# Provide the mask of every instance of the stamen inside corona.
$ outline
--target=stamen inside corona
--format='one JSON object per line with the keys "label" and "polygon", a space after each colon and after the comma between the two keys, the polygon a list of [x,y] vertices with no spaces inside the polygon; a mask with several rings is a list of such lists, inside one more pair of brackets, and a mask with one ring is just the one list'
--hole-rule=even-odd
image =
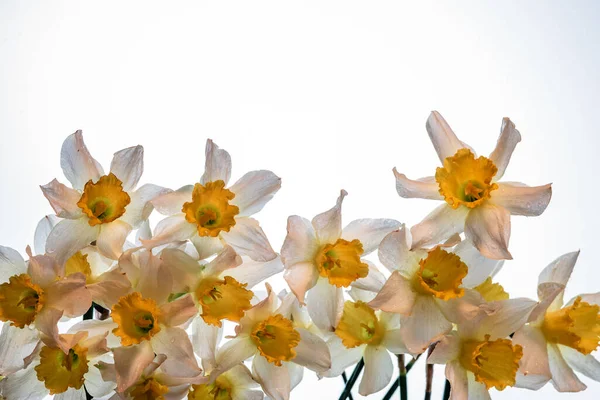
{"label": "stamen inside corona", "polygon": [[315,259],[315,263],[319,271],[320,276],[328,278],[330,284],[340,287],[346,287],[359,278],[365,278],[368,274],[368,264],[361,262],[360,256],[363,254],[363,244],[357,239],[350,241],[339,239],[333,244],[327,244],[320,250]]}
{"label": "stamen inside corona", "polygon": [[193,385],[188,395],[188,400],[232,400],[232,385],[224,375],[220,375],[213,384],[208,384]]}
{"label": "stamen inside corona", "polygon": [[95,184],[91,180],[86,183],[84,189],[82,196],[77,204],[88,217],[88,222],[90,226],[111,222],[122,216],[125,212],[125,208],[131,201],[129,194],[123,190],[122,183],[112,172],[107,175],[103,175]]}
{"label": "stamen inside corona", "polygon": [[44,382],[45,387],[53,394],[63,393],[69,388],[80,389],[84,382],[84,374],[88,373],[87,352],[87,348],[76,345],[66,354],[62,349],[45,346],[41,348],[40,355],[40,364],[35,367],[38,379]]}
{"label": "stamen inside corona", "polygon": [[443,195],[447,203],[455,209],[462,205],[464,205],[470,208],[475,208],[486,200],[490,198],[490,192],[498,188],[497,184],[491,182],[497,172],[497,168],[491,160],[482,156],[475,158],[474,154],[468,149],[464,148],[457,151],[454,156],[446,158],[443,163],[444,167],[437,167],[435,178],[438,183],[440,195]]}
{"label": "stamen inside corona", "polygon": [[11,325],[21,328],[32,323],[44,304],[46,296],[40,286],[33,283],[30,276],[25,274],[10,276],[9,281],[0,285],[0,320],[6,322],[11,320]]}
{"label": "stamen inside corona", "polygon": [[413,287],[419,292],[423,294],[429,294],[443,300],[462,297],[464,294],[464,289],[460,287],[463,279],[468,274],[468,268],[456,254],[448,252],[438,247],[436,247],[428,253],[427,257],[419,261],[420,268],[415,275],[413,281]]}
{"label": "stamen inside corona", "polygon": [[591,353],[597,348],[600,341],[600,321],[599,306],[590,304],[582,301],[581,297],[577,297],[572,305],[556,311],[546,313],[544,321],[542,325],[542,329],[548,341],[564,345],[572,348],[586,355]]}
{"label": "stamen inside corona", "polygon": [[169,392],[169,387],[160,383],[156,379],[152,378],[148,378],[142,380],[134,385],[131,389],[128,390],[130,398],[133,400],[163,400],[166,398],[163,396]]}
{"label": "stamen inside corona", "polygon": [[199,183],[195,184],[192,195],[192,201],[184,203],[182,210],[185,214],[186,220],[191,223],[196,224],[199,236],[205,236],[216,237],[222,231],[229,232],[236,222],[234,217],[239,213],[239,207],[228,204],[236,195],[229,190],[224,188],[226,184],[221,179],[213,182],[209,182],[204,185]]}
{"label": "stamen inside corona", "polygon": [[519,345],[512,345],[511,340],[505,339],[498,339],[494,341],[489,341],[489,334],[484,341],[471,341],[463,343],[460,359],[462,366],[473,373],[477,382],[484,383],[487,389],[494,387],[498,390],[502,390],[509,386],[513,386],[516,381],[516,374],[519,367],[519,362],[523,355],[523,348]]}
{"label": "stamen inside corona", "polygon": [[221,320],[225,319],[236,322],[240,320],[244,316],[244,312],[252,307],[250,302],[253,296],[253,292],[246,289],[247,284],[242,284],[230,276],[226,276],[223,280],[216,278],[208,278],[201,280],[195,291],[196,298],[202,309],[202,317],[207,324],[215,325],[221,327]]}
{"label": "stamen inside corona", "polygon": [[379,322],[374,310],[365,303],[361,301],[354,302],[350,301],[346,301],[344,305],[342,317],[335,331],[336,335],[342,339],[343,345],[347,348],[353,348],[363,344],[370,344],[375,345],[379,343],[383,337],[384,332],[384,328]]}
{"label": "stamen inside corona", "polygon": [[113,333],[121,338],[121,345],[126,346],[140,343],[145,340],[149,340],[153,336],[160,331],[159,321],[160,319],[160,312],[154,300],[150,298],[143,298],[139,292],[134,292],[120,298],[119,302],[113,306],[111,315],[118,327],[113,329]]}
{"label": "stamen inside corona", "polygon": [[474,288],[478,292],[479,292],[486,302],[506,300],[509,299],[509,295],[499,283],[493,283],[491,277],[488,277],[484,282]]}
{"label": "stamen inside corona", "polygon": [[299,344],[300,338],[300,334],[294,329],[293,322],[279,314],[268,316],[267,319],[257,324],[252,331],[251,336],[257,347],[261,355],[265,357],[270,362],[277,366],[281,366],[283,361],[289,361],[296,357],[296,351],[293,349]]}

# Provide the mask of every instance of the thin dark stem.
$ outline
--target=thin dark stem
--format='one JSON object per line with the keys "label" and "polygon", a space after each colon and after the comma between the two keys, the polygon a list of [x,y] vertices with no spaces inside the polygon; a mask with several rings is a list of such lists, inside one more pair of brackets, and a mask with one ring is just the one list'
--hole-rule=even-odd
{"label": "thin dark stem", "polygon": [[[424,400],[430,400],[431,398],[432,386],[433,379],[434,365],[432,364],[426,363],[426,388]],[[428,359],[435,346],[433,345],[429,347],[428,352]]]}
{"label": "thin dark stem", "polygon": [[[396,379],[392,384],[385,395],[382,400],[390,400],[399,386],[399,379]],[[406,365],[406,373],[408,373],[412,368],[418,359],[420,358],[421,354],[419,354],[411,359],[411,361],[407,364]]]}
{"label": "thin dark stem", "polygon": [[446,381],[443,396],[443,400],[448,400],[450,396],[451,388],[450,382],[447,379]]}
{"label": "thin dark stem", "polygon": [[93,304],[86,312],[83,316],[83,320],[92,320],[94,315],[94,311]]}
{"label": "thin dark stem", "polygon": [[[342,372],[342,378],[344,382],[345,385],[347,382],[348,381],[346,372],[344,372],[346,371]],[[348,395],[348,399],[350,400],[353,400],[353,397],[351,393]]]}
{"label": "thin dark stem", "polygon": [[400,400],[408,400],[407,381],[406,374],[407,376],[407,370],[405,366],[405,358],[404,354],[399,354],[401,355],[397,355],[398,361],[399,376],[398,380],[400,396]]}
{"label": "thin dark stem", "polygon": [[93,303],[93,308],[95,309],[96,313],[97,319],[102,320],[106,320],[110,315],[110,310],[103,307],[95,303]]}
{"label": "thin dark stem", "polygon": [[348,381],[344,390],[339,398],[339,400],[346,400],[349,396],[352,389],[352,388],[357,380],[364,366],[364,361],[361,357],[361,359],[356,366],[353,372]]}

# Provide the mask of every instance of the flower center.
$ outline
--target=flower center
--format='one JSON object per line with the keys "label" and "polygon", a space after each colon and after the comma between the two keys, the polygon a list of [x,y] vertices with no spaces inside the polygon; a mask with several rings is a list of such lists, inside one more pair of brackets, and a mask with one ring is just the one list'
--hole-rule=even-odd
{"label": "flower center", "polygon": [[547,340],[552,342],[561,344],[572,348],[583,354],[589,354],[597,348],[600,341],[600,316],[599,312],[600,308],[598,305],[592,305],[586,302],[581,301],[581,297],[577,297],[572,305],[556,311],[546,313],[542,328]]}
{"label": "flower center", "polygon": [[223,280],[212,277],[201,280],[195,291],[196,298],[202,308],[202,317],[207,324],[215,325],[221,327],[221,320],[226,319],[237,322],[244,316],[244,312],[252,307],[250,302],[253,296],[253,292],[246,289],[247,284],[242,284],[230,276],[225,276]]}
{"label": "flower center", "polygon": [[499,283],[493,283],[491,277],[488,277],[484,282],[474,288],[478,292],[479,292],[486,302],[505,300],[509,299],[509,295]]}
{"label": "flower center", "polygon": [[454,208],[458,208],[461,204],[473,209],[490,197],[490,192],[498,188],[497,183],[490,183],[497,172],[497,168],[491,160],[482,156],[476,159],[474,155],[469,149],[464,148],[458,150],[454,156],[446,158],[443,163],[444,167],[437,167],[435,178],[439,186],[439,193],[444,196],[447,203]]}
{"label": "flower center", "polygon": [[193,385],[188,395],[188,400],[232,400],[232,386],[225,376],[220,375],[213,384],[208,384]]}
{"label": "flower center", "polygon": [[75,345],[67,354],[60,349],[46,346],[42,347],[40,354],[40,364],[35,367],[38,379],[44,382],[46,388],[53,394],[63,393],[70,387],[80,389],[84,382],[84,374],[88,372],[87,348],[83,347],[79,345]]}
{"label": "flower center", "polygon": [[122,216],[125,212],[125,208],[131,201],[129,194],[124,191],[122,187],[122,183],[112,172],[107,175],[103,175],[95,184],[90,179],[85,185],[82,196],[77,204],[88,217],[88,222],[90,226],[111,222]]}
{"label": "flower center", "polygon": [[75,273],[83,273],[86,278],[86,283],[92,283],[92,273],[90,265],[87,259],[88,255],[86,253],[85,255],[78,251],[66,261],[65,266],[65,275],[68,276]]}
{"label": "flower center", "polygon": [[330,284],[340,287],[346,287],[359,278],[365,278],[368,274],[368,264],[361,262],[360,256],[363,254],[363,247],[361,242],[357,239],[350,241],[339,239],[333,244],[327,244],[318,252],[315,260],[320,276],[328,278]]}
{"label": "flower center", "polygon": [[132,400],[164,400],[165,398],[163,395],[169,392],[168,386],[163,385],[156,380],[152,378],[148,378],[139,382],[132,387],[129,391],[129,395]]}
{"label": "flower center", "polygon": [[443,300],[462,297],[464,294],[464,289],[460,288],[463,278],[468,274],[468,268],[456,254],[448,252],[438,247],[436,247],[428,253],[427,258],[419,260],[420,267],[413,279],[413,286],[417,292],[424,294],[429,294]]}
{"label": "flower center", "polygon": [[265,357],[270,362],[277,366],[281,366],[283,361],[290,361],[297,355],[294,349],[299,343],[300,339],[300,335],[294,328],[292,321],[284,317],[280,313],[269,317],[255,326],[251,334],[251,337],[255,343],[261,355]]}
{"label": "flower center", "polygon": [[239,213],[239,207],[228,204],[236,195],[229,190],[224,188],[226,184],[221,179],[213,182],[209,182],[204,185],[197,183],[195,184],[192,195],[192,202],[185,202],[181,211],[185,213],[186,220],[191,223],[196,224],[199,236],[207,236],[216,237],[222,231],[228,232],[234,226],[236,222],[234,217]]}
{"label": "flower center", "polygon": [[510,339],[498,339],[494,341],[489,341],[489,335],[487,335],[484,341],[471,341],[463,343],[460,359],[462,366],[466,369],[474,373],[476,381],[485,384],[487,389],[494,387],[498,390],[502,390],[508,386],[513,386],[516,381],[516,373],[519,367],[519,361],[523,355],[523,351],[521,345],[513,345]]}
{"label": "flower center", "polygon": [[121,345],[126,346],[140,343],[145,340],[149,340],[153,336],[160,331],[159,320],[160,316],[160,312],[154,300],[150,298],[143,299],[139,292],[134,292],[120,298],[118,303],[113,306],[111,314],[115,323],[119,326],[113,330],[113,333],[121,338]]}
{"label": "flower center", "polygon": [[354,302],[350,301],[346,301],[344,305],[342,316],[338,325],[335,330],[335,334],[342,339],[343,345],[347,348],[353,348],[363,344],[371,344],[376,345],[382,340],[384,332],[384,328],[379,322],[374,310],[365,303],[361,301]]}
{"label": "flower center", "polygon": [[5,322],[11,321],[13,326],[21,328],[33,322],[37,314],[43,306],[45,301],[45,295],[41,287],[33,283],[30,276],[25,274],[10,276],[9,281],[0,285],[0,320]]}

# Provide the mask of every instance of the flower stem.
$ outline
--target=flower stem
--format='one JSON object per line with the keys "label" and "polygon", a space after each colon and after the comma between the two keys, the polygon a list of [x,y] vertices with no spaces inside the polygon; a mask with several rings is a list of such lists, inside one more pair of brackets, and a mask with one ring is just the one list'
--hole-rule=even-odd
{"label": "flower stem", "polygon": [[443,400],[448,400],[450,396],[451,386],[449,381],[447,379],[446,381],[443,396]]}
{"label": "flower stem", "polygon": [[[382,400],[390,400],[397,389],[398,389],[399,385],[399,379],[396,379],[392,384]],[[406,373],[408,373],[412,368],[418,359],[420,358],[421,354],[420,354],[415,357],[413,357],[411,361],[407,364],[406,365]]]}
{"label": "flower stem", "polygon": [[353,372],[348,381],[344,390],[339,398],[339,400],[345,400],[349,397],[350,393],[364,366],[364,361],[361,357],[361,359],[356,366]]}
{"label": "flower stem", "polygon": [[[433,379],[434,365],[433,364],[426,363],[426,383],[425,400],[431,400],[432,384]],[[434,348],[433,344],[432,346],[429,347],[428,352],[428,357],[432,352]]]}
{"label": "flower stem", "polygon": [[398,361],[399,376],[398,381],[400,396],[400,400],[408,400],[407,384],[407,380],[406,376],[407,374],[407,370],[405,366],[405,358],[404,354],[397,355]]}
{"label": "flower stem", "polygon": [[[346,372],[344,372],[346,371],[342,372],[342,378],[344,382],[344,384],[347,384],[347,380],[348,381]],[[350,400],[353,400],[353,397],[351,393],[348,395],[348,399]]]}

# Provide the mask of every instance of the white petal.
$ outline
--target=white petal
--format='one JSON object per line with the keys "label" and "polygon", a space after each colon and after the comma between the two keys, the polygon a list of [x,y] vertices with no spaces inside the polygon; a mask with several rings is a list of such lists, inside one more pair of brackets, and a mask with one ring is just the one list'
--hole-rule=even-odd
{"label": "white petal", "polygon": [[246,255],[256,261],[269,261],[274,259],[277,255],[273,250],[266,236],[256,220],[252,218],[244,217],[236,219],[236,223],[229,232],[221,232],[221,238],[228,244],[233,247],[238,254],[242,255]]}
{"label": "white petal", "polygon": [[412,249],[420,248],[438,244],[456,234],[463,232],[469,208],[465,207],[461,207],[454,209],[447,204],[442,204],[435,209],[419,223],[411,228],[412,240]]}
{"label": "white petal", "polygon": [[344,228],[342,232],[342,238],[351,241],[355,239],[359,240],[363,246],[363,252],[362,256],[365,256],[378,248],[379,245],[386,235],[400,227],[401,223],[392,219],[360,219],[353,221]]}
{"label": "white petal", "polygon": [[297,347],[295,347],[296,355],[292,362],[303,366],[319,373],[323,373],[331,368],[331,357],[327,345],[321,338],[305,329],[301,328],[296,328],[300,335],[300,341]]}
{"label": "white petal", "polygon": [[545,267],[540,274],[538,280],[538,285],[548,282],[558,283],[564,285],[566,285],[571,275],[577,261],[580,251],[575,251],[560,256]]}
{"label": "white petal", "polygon": [[443,198],[439,192],[439,186],[433,177],[422,178],[417,180],[412,180],[406,177],[406,175],[399,173],[394,167],[393,172],[396,179],[396,190],[399,195],[404,198],[417,198],[439,200],[443,200]]}
{"label": "white petal", "polygon": [[230,178],[231,172],[231,158],[228,152],[220,148],[209,138],[206,143],[205,152],[205,170],[200,180],[200,183],[204,184],[208,182],[212,182],[218,180],[223,180],[226,186]]}
{"label": "white petal", "polygon": [[85,390],[82,386],[80,389],[76,389],[71,387],[68,390],[62,393],[58,394],[54,396],[54,400],[86,400],[86,395]]}
{"label": "white petal", "polygon": [[429,296],[418,296],[414,304],[411,316],[401,318],[401,332],[406,345],[412,354],[419,354],[426,350],[430,343],[439,339],[452,329],[452,323],[448,321],[439,309],[434,300]]}
{"label": "white petal", "polygon": [[392,329],[386,331],[384,338],[381,344],[384,347],[389,351],[394,354],[403,354],[409,352],[402,338],[400,329]]}
{"label": "white petal", "polygon": [[183,212],[182,211],[183,205],[186,202],[192,201],[192,196],[194,185],[187,185],[180,188],[175,191],[171,191],[160,195],[152,200],[152,204],[159,213],[167,216]]}
{"label": "white petal", "polygon": [[444,336],[440,339],[439,343],[436,344],[432,353],[428,356],[427,361],[430,364],[445,364],[449,363],[454,360],[458,359],[460,355],[461,349],[462,344],[458,335],[452,333]]}
{"label": "white petal", "polygon": [[153,336],[151,340],[153,349],[156,354],[163,354],[167,356],[167,360],[161,365],[161,369],[167,374],[176,377],[188,378],[198,376],[201,372],[196,360],[193,350],[192,345],[186,332],[182,329],[174,327],[165,327],[163,326],[159,332]]}
{"label": "white petal", "polygon": [[407,264],[411,264],[414,259],[414,254],[410,251],[412,244],[412,237],[409,229],[404,225],[403,223],[399,229],[388,234],[383,238],[378,250],[378,256],[381,263],[391,272],[403,269]]}
{"label": "white petal", "polygon": [[165,218],[158,223],[155,229],[154,237],[149,240],[141,240],[144,246],[148,248],[151,248],[176,241],[181,241],[186,240],[193,236],[197,233],[197,229],[196,225],[189,223],[185,218],[184,213],[179,213]]}
{"label": "white petal", "polygon": [[459,361],[452,361],[446,365],[445,373],[446,379],[450,382],[451,386],[450,400],[468,400],[468,384],[467,373],[465,369],[461,366]]}
{"label": "white petal", "polygon": [[549,379],[548,377],[541,375],[535,375],[531,374],[525,375],[518,371],[517,370],[516,381],[514,387],[527,389],[532,390],[538,390],[548,383]]}
{"label": "white petal", "polygon": [[[489,334],[492,340],[499,338],[504,338],[515,332],[527,322],[530,314],[537,304],[537,302],[524,298],[517,298],[496,302],[487,312],[483,312],[477,317],[469,321],[465,321],[461,326],[461,330],[466,333],[468,331],[474,332],[468,336],[473,336],[481,338]],[[486,304],[481,306],[485,309]]]}
{"label": "white petal", "polygon": [[82,209],[77,204],[82,196],[81,193],[76,190],[70,188],[59,182],[55,178],[52,181],[45,185],[41,185],[40,188],[58,217],[64,218],[75,219],[79,218],[83,216]]}
{"label": "white petal", "polygon": [[92,157],[84,143],[81,130],[79,130],[67,137],[63,143],[61,150],[61,158],[60,162],[64,175],[71,183],[74,189],[82,190],[86,182],[90,180],[96,182],[104,173],[100,164]]}
{"label": "white petal", "polygon": [[48,391],[45,387],[43,382],[37,379],[37,373],[34,368],[36,364],[32,363],[27,368],[18,371],[8,376],[0,382],[0,392],[3,397],[8,400],[39,400],[43,399],[48,395]]}
{"label": "white petal", "polygon": [[368,344],[364,353],[364,373],[359,386],[359,395],[366,396],[375,393],[383,389],[390,382],[393,372],[393,366],[391,358],[387,350],[383,347],[369,346]]}
{"label": "white petal", "polygon": [[114,304],[118,302],[119,298],[127,294],[131,288],[131,284],[124,273],[120,268],[116,268],[100,275],[94,283],[87,285],[93,300],[93,301],[106,308],[110,309]]}
{"label": "white petal", "polygon": [[167,265],[163,265],[159,257],[153,255],[150,251],[144,250],[139,252],[140,277],[138,281],[134,286],[136,291],[140,292],[143,298],[153,298],[159,305],[167,302],[168,296],[172,293],[173,277]]}
{"label": "white petal", "polygon": [[97,239],[100,230],[100,226],[91,227],[85,218],[74,220],[65,219],[61,221],[53,228],[48,237],[46,244],[46,252],[52,254],[60,265],[63,265],[73,254],[87,246],[92,242]]}
{"label": "white petal", "polygon": [[[45,255],[31,256],[31,254],[27,269],[27,273],[32,279],[33,283],[40,285],[42,287],[49,285],[59,278],[63,278],[64,271],[52,256]],[[26,252],[30,253],[30,248],[28,247]]]}
{"label": "white petal", "polygon": [[247,310],[245,314],[240,323],[240,325],[245,326],[253,325],[267,318],[274,313],[277,308],[279,303],[277,295],[273,291],[269,283],[264,283],[267,291],[267,296],[262,300],[258,303],[254,305],[251,309]]}
{"label": "white petal", "polygon": [[468,275],[462,280],[462,285],[467,288],[472,288],[479,285],[489,277],[493,277],[503,266],[504,260],[493,260],[482,255],[472,243],[471,241],[465,240],[456,245],[453,251],[468,267]]}
{"label": "white petal", "polygon": [[366,277],[357,279],[357,280],[351,283],[351,286],[360,289],[375,292],[379,292],[384,285],[386,281],[385,277],[377,268],[374,264],[367,260],[362,259],[360,260],[368,265],[368,274]]}
{"label": "white petal", "polygon": [[228,270],[235,268],[242,264],[243,260],[235,251],[231,246],[225,246],[214,259],[205,266],[204,271],[204,275],[207,276],[212,275],[216,276],[223,273],[227,273]]}
{"label": "white petal", "polygon": [[501,131],[494,151],[491,153],[489,158],[498,169],[493,181],[497,181],[501,179],[509,163],[512,154],[516,146],[521,140],[521,136],[519,132],[515,127],[515,124],[510,119],[505,117],[502,121]]}
{"label": "white petal", "polygon": [[286,364],[279,366],[269,363],[263,356],[256,356],[253,361],[252,367],[253,373],[260,384],[265,394],[273,400],[288,400],[291,389],[289,372]]}
{"label": "white petal", "polygon": [[416,295],[413,291],[411,283],[398,272],[395,270],[385,284],[373,300],[369,304],[370,307],[388,312],[398,313],[406,316],[411,315],[416,298]]}
{"label": "white petal", "polygon": [[194,235],[189,239],[192,243],[198,254],[198,258],[202,260],[208,258],[213,255],[219,252],[225,246],[219,237],[202,237],[198,235]]}
{"label": "white petal", "polygon": [[76,273],[55,282],[46,288],[46,306],[55,308],[64,311],[65,316],[73,317],[83,315],[92,305],[91,293],[87,290],[85,276],[81,273]]}
{"label": "white petal", "polygon": [[508,249],[508,244],[510,236],[510,215],[509,211],[502,207],[492,204],[488,202],[480,205],[469,212],[465,222],[465,234],[467,239],[471,240],[480,253],[488,258],[495,259],[513,259]]}
{"label": "white petal", "polygon": [[27,272],[27,267],[24,260],[19,252],[9,247],[0,246],[0,283],[7,282],[11,276],[16,275],[22,274]]}
{"label": "white petal", "polygon": [[300,365],[299,365],[292,362],[286,364],[290,378],[290,390],[292,390],[299,384],[300,384],[303,378],[304,372],[304,367]]}
{"label": "white petal", "polygon": [[97,366],[99,361],[102,361],[106,363],[112,362],[112,355],[109,353],[100,357],[90,360],[88,372],[84,375],[85,383],[85,388],[88,392],[91,395],[95,398],[100,398],[108,395],[116,389],[116,382],[110,381],[106,381],[102,378],[102,374]]}
{"label": "white petal", "polygon": [[216,354],[218,345],[221,339],[223,330],[217,326],[206,324],[201,317],[197,316],[192,322],[192,342],[194,350],[201,359],[206,372],[210,373],[216,366]]}
{"label": "white petal", "polygon": [[142,145],[130,147],[114,153],[113,159],[111,163],[110,170],[123,184],[123,190],[129,192],[134,190],[143,172],[143,161],[144,151]]}
{"label": "white petal", "polygon": [[314,217],[312,221],[312,224],[316,232],[317,237],[320,243],[324,244],[329,243],[333,243],[340,238],[342,232],[341,211],[343,199],[347,194],[346,190],[341,190],[335,206],[329,210]]}
{"label": "white petal", "polygon": [[553,282],[545,282],[538,285],[537,292],[540,300],[538,304],[529,316],[529,321],[532,322],[541,323],[545,315],[548,310],[553,311],[562,307],[565,285]]}
{"label": "white petal", "polygon": [[341,375],[345,370],[348,367],[357,363],[362,357],[367,345],[363,345],[348,349],[343,345],[341,339],[334,335],[328,343],[331,358],[332,366],[330,370],[321,375],[328,377],[333,377]]}
{"label": "white petal", "polygon": [[[217,375],[224,372],[248,359],[257,352],[256,346],[250,337],[246,335],[241,335],[236,338],[230,340],[224,343],[219,349],[216,355],[217,368],[215,369],[214,374]],[[211,372],[211,377],[214,375]]]}
{"label": "white petal", "polygon": [[556,390],[560,392],[578,392],[586,389],[586,385],[582,383],[565,361],[557,345],[555,344],[548,344],[549,365],[552,376],[552,383]]}
{"label": "white petal", "polygon": [[139,227],[142,223],[148,219],[154,207],[151,201],[157,197],[168,192],[168,189],[152,184],[145,184],[133,192],[130,192],[131,202],[127,205],[125,213],[120,219],[120,220],[129,224],[135,229]]}
{"label": "white petal", "polygon": [[551,377],[551,374],[549,365],[546,339],[540,329],[532,326],[526,325],[514,333],[512,340],[513,344],[521,345],[523,349],[523,356],[520,361],[519,371],[525,375],[535,375],[544,376],[548,381]]}
{"label": "white petal", "polygon": [[585,355],[574,349],[565,346],[559,345],[561,353],[567,364],[577,371],[583,374],[589,378],[600,382],[600,362],[591,354]]}
{"label": "white petal", "polygon": [[144,341],[137,345],[124,346],[113,349],[115,363],[117,387],[117,392],[123,392],[137,381],[146,367],[152,362],[155,356],[151,345],[149,341]]}
{"label": "white petal", "polygon": [[551,199],[552,193],[552,189],[551,184],[540,186],[532,187],[520,184],[504,182],[500,182],[498,189],[492,192],[491,196],[493,203],[503,207],[509,211],[511,215],[539,216],[545,211]]}
{"label": "white petal", "polygon": [[326,332],[333,332],[342,314],[344,302],[342,289],[330,284],[326,278],[321,278],[313,288],[308,292],[307,299],[307,305],[309,313],[315,325]]}
{"label": "white petal", "polygon": [[243,263],[235,268],[228,270],[226,274],[237,280],[238,282],[247,283],[249,288],[251,288],[268,278],[283,271],[283,265],[279,256],[270,261],[264,262],[260,262],[254,261],[248,257],[243,257]]}
{"label": "white petal", "polygon": [[320,247],[316,237],[316,233],[311,223],[307,219],[297,216],[289,216],[287,223],[287,234],[281,250],[281,256],[284,263],[288,268],[297,263],[311,261],[311,263]]}
{"label": "white petal", "polygon": [[456,324],[460,324],[476,317],[480,312],[480,305],[485,302],[481,295],[475,290],[466,289],[464,295],[461,297],[447,300],[435,299],[438,306],[446,318],[450,321]]}
{"label": "white petal", "polygon": [[234,387],[232,391],[236,391],[236,389],[247,388],[251,387],[256,389],[259,385],[253,378],[250,371],[244,364],[240,364],[230,369],[226,374],[227,377]]}
{"label": "white petal", "polygon": [[[596,292],[596,293],[583,294],[579,295],[582,299],[583,302],[586,302],[593,305],[600,305],[600,292]],[[572,301],[573,303],[575,298],[571,300],[570,304],[572,304]]]}
{"label": "white petal", "polygon": [[97,248],[104,256],[114,260],[119,258],[123,251],[123,246],[128,235],[131,232],[132,228],[129,224],[120,220],[116,220],[109,223],[101,225],[100,232],[97,239]]}
{"label": "white petal", "polygon": [[23,328],[17,328],[8,323],[3,323],[0,339],[0,375],[6,376],[25,367],[24,360],[27,357],[34,351],[39,340],[39,333],[34,329],[32,329],[27,326]]}
{"label": "white petal", "polygon": [[433,145],[438,155],[439,159],[443,162],[445,158],[453,156],[460,149],[466,147],[456,136],[444,118],[436,111],[432,111],[426,123],[426,128]]}
{"label": "white petal", "polygon": [[259,212],[274,196],[281,186],[281,179],[272,172],[266,170],[250,171],[244,175],[233,185],[229,189],[236,195],[230,203],[239,207],[239,216],[249,216]]}
{"label": "white petal", "polygon": [[53,215],[47,215],[39,221],[36,227],[34,235],[34,249],[36,254],[44,254],[46,251],[46,242],[49,235],[54,226],[60,222],[60,218]]}
{"label": "white petal", "polygon": [[193,299],[192,295],[188,293],[188,294],[166,303],[160,307],[161,317],[162,315],[161,321],[164,325],[174,327],[179,326],[184,324],[197,314],[198,314],[198,309]]}
{"label": "white petal", "polygon": [[468,384],[468,400],[491,400],[488,390],[484,384],[476,381],[473,372],[467,372]]}

